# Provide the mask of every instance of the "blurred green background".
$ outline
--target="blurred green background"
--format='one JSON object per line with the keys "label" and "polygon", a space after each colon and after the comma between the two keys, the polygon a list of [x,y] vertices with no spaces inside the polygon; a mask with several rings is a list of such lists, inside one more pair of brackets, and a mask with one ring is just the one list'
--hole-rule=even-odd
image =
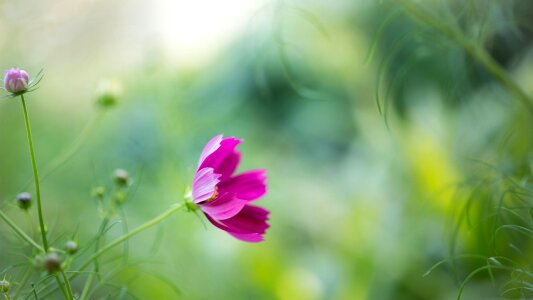
{"label": "blurred green background", "polygon": [[[533,113],[468,50],[469,45],[493,58],[512,83],[523,90],[530,105],[533,94],[533,2],[526,0],[502,1],[417,1],[413,12],[410,1],[229,1],[21,0],[0,2],[0,68],[21,67],[33,75],[43,68],[45,75],[38,90],[27,95],[38,162],[42,169],[78,141],[83,142],[74,156],[42,181],[44,212],[55,248],[76,232],[82,250],[99,229],[100,217],[91,189],[102,184],[110,189],[115,168],[126,168],[134,181],[123,209],[129,228],[146,221],[180,200],[191,180],[203,145],[217,133],[243,138],[241,170],[267,168],[269,193],[258,203],[273,212],[264,244],[242,244],[193,214],[182,212],[129,241],[129,265],[119,270],[112,258],[122,253],[118,247],[104,267],[112,276],[95,292],[94,299],[292,299],[453,299],[470,273],[463,299],[533,298],[533,181]],[[36,213],[24,214],[15,206],[14,195],[27,189],[32,193],[31,172],[20,100],[4,98],[0,103],[0,207],[35,236]],[[0,222],[0,275],[20,280],[32,253]],[[122,87],[117,105],[102,110],[95,104],[106,79]],[[122,212],[106,236],[108,241],[122,234]],[[460,33],[461,39],[453,39],[430,20]],[[83,275],[72,284],[78,292],[84,287]],[[453,257],[427,275],[423,276],[435,263]]]}

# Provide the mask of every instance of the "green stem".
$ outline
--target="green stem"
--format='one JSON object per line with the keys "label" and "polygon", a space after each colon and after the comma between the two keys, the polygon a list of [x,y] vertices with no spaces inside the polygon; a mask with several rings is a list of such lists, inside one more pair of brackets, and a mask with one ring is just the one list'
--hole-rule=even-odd
{"label": "green stem", "polygon": [[61,274],[63,278],[66,287],[67,295],[69,300],[73,300],[74,299],[70,282],[64,271],[61,271]]}
{"label": "green stem", "polygon": [[[77,152],[81,149],[81,147],[90,135],[90,134],[103,115],[103,112],[97,115],[90,120],[85,126],[82,130],[78,137],[73,141],[71,145],[67,148],[52,161],[48,163],[41,168],[40,177],[40,181],[43,182],[48,176],[52,174],[74,157]],[[26,189],[32,184],[33,179],[29,179],[23,188]]]}
{"label": "green stem", "polygon": [[0,210],[0,218],[2,218],[21,238],[40,251],[44,251],[44,249],[36,242],[30,237],[7,216],[4,212]]}
{"label": "green stem", "polygon": [[82,300],[86,300],[88,297],[91,286],[95,276],[93,275],[96,273],[92,273],[88,275],[90,276],[89,277],[86,283],[81,296],[79,299]]}
{"label": "green stem", "polygon": [[[75,273],[68,279],[73,280],[86,268],[95,260],[113,248],[117,246],[123,242],[147,229],[148,229],[161,222],[178,210],[186,206],[185,201],[172,207],[166,211],[149,221],[141,225],[135,229],[123,235],[112,242],[106,246],[102,248],[82,263],[77,269],[77,273]],[[54,288],[44,294],[43,297],[47,298],[46,297],[56,289]]]}
{"label": "green stem", "polygon": [[23,94],[20,94],[21,97],[24,114],[26,128],[29,148],[34,178],[36,192],[37,202],[37,206],[39,221],[40,228],[42,239],[43,247],[45,252],[48,252],[48,244],[44,222],[42,210],[41,196],[40,189],[39,179],[34,149],[31,131],[28,113],[26,104],[25,99]]}
{"label": "green stem", "polygon": [[[186,203],[181,203],[174,206],[169,209],[153,219],[141,225],[135,229],[123,235],[104,247],[99,250],[78,267],[78,271],[81,271],[91,264],[91,262],[95,260],[113,248],[128,240],[130,238],[155,225],[156,225],[164,220],[175,212],[184,207]],[[73,277],[76,275],[74,273]]]}
{"label": "green stem", "polygon": [[20,293],[21,293],[31,277],[33,268],[31,267],[30,267],[25,274],[17,289],[17,290],[14,295],[14,299],[19,299],[19,297]]}
{"label": "green stem", "polygon": [[458,29],[456,29],[440,21],[437,17],[433,16],[408,0],[398,0],[410,15],[416,19],[431,27],[459,45],[464,48],[467,54],[479,63],[516,98],[533,114],[533,99],[517,84],[513,81],[507,73],[491,55],[486,50],[486,49],[471,41]]}
{"label": "green stem", "polygon": [[[99,266],[98,261],[96,258],[94,261],[94,272],[90,273],[88,278],[83,289],[80,299],[81,300],[87,299],[92,283],[96,275],[98,275],[99,271]],[[99,228],[97,236],[95,243],[95,253],[96,251],[97,253],[100,248],[100,242],[102,238],[106,231],[106,227],[109,221],[109,218],[105,217],[104,217]]]}
{"label": "green stem", "polygon": [[41,181],[48,176],[54,172],[70,160],[80,149],[84,142],[89,136],[95,126],[101,118],[102,114],[98,114],[98,115],[92,118],[82,130],[78,137],[75,140],[68,148],[53,161],[46,165],[42,174],[41,175]]}
{"label": "green stem", "polygon": [[[127,234],[129,232],[129,228],[127,220],[125,211],[121,205],[119,208],[122,220],[123,228],[123,234]],[[127,240],[124,242],[123,249],[123,263],[126,265],[129,257],[129,243]]]}
{"label": "green stem", "polygon": [[65,299],[69,299],[68,296],[67,292],[64,285],[61,281],[58,275],[56,274],[54,274],[54,277],[58,286],[59,286],[62,292]]}

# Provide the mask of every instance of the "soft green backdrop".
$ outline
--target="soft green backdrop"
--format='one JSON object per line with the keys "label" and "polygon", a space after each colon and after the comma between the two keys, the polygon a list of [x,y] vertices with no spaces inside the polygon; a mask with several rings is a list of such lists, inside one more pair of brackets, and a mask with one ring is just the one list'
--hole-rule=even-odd
{"label": "soft green backdrop", "polygon": [[[531,297],[532,225],[532,114],[478,62],[471,58],[462,46],[405,11],[398,1],[256,1],[224,38],[206,35],[207,42],[184,54],[179,52],[183,44],[196,39],[179,39],[180,35],[201,35],[204,31],[227,23],[211,16],[230,14],[242,8],[246,2],[230,1],[224,6],[203,0],[204,7],[187,12],[187,5],[169,6],[170,1],[37,1],[0,1],[0,68],[19,66],[34,75],[43,67],[45,76],[38,90],[27,95],[39,166],[45,166],[71,145],[89,123],[92,127],[75,156],[42,181],[44,212],[56,248],[79,227],[79,244],[82,249],[99,229],[100,217],[90,190],[99,185],[110,186],[115,168],[128,169],[133,180],[132,192],[123,207],[130,228],[149,219],[181,199],[192,178],[202,146],[217,133],[243,138],[241,170],[267,168],[269,193],[260,203],[272,211],[269,231],[263,244],[247,244],[237,241],[193,214],[183,212],[129,241],[130,262],[139,262],[121,270],[94,297],[118,298],[116,290],[129,291],[123,298],[162,299],[183,299],[449,299],[457,296],[460,283],[476,268],[487,264],[488,259],[464,258],[442,266],[423,278],[432,265],[449,256],[471,254],[512,258],[514,271],[479,272],[467,285],[464,299],[484,299],[489,296]],[[463,33],[464,37],[488,53],[508,72],[509,78],[533,97],[532,3],[526,0],[497,2],[459,1],[419,1],[424,12]],[[0,207],[30,232],[36,223],[35,210],[31,210],[34,224],[14,204],[14,196],[27,188],[31,173],[20,101],[14,98],[0,101]],[[28,253],[5,224],[0,222],[0,270],[27,260]],[[112,78],[123,87],[117,106],[102,111],[96,104],[99,82]],[[191,14],[191,23],[160,22],[164,9],[174,9],[176,20]],[[3,272],[15,282],[24,270],[17,268]],[[119,222],[108,232],[108,240],[123,233]],[[521,226],[525,231],[497,229],[506,224]],[[507,291],[519,277],[522,281],[522,289]],[[73,288],[82,290],[83,280],[76,280]],[[520,269],[531,274],[522,279]],[[118,248],[108,259],[122,253]]]}

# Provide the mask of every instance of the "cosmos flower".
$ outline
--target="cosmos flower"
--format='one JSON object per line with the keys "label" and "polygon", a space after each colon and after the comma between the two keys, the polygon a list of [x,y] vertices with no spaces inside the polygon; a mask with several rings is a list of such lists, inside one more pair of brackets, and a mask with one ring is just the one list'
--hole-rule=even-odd
{"label": "cosmos flower", "polygon": [[197,170],[192,183],[192,200],[204,213],[209,221],[218,228],[225,231],[237,239],[248,242],[260,242],[264,240],[263,236],[269,226],[267,223],[269,210],[249,204],[263,196],[267,193],[265,170],[253,170],[234,175],[239,163],[241,155],[236,149],[241,141],[233,137],[223,138],[223,135],[218,135],[209,141],[202,151]]}
{"label": "cosmos flower", "polygon": [[29,76],[27,72],[23,70],[16,68],[12,68],[5,71],[4,78],[4,88],[9,92],[14,94],[18,94],[24,92],[28,89],[29,81]]}

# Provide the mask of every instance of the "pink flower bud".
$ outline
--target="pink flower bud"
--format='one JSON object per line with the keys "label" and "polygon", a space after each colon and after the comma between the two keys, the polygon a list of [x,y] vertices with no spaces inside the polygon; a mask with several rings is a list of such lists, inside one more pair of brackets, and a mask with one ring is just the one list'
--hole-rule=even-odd
{"label": "pink flower bud", "polygon": [[4,88],[9,92],[15,94],[21,93],[26,91],[28,87],[29,81],[29,76],[27,72],[23,70],[16,68],[12,68],[5,71],[4,82]]}

